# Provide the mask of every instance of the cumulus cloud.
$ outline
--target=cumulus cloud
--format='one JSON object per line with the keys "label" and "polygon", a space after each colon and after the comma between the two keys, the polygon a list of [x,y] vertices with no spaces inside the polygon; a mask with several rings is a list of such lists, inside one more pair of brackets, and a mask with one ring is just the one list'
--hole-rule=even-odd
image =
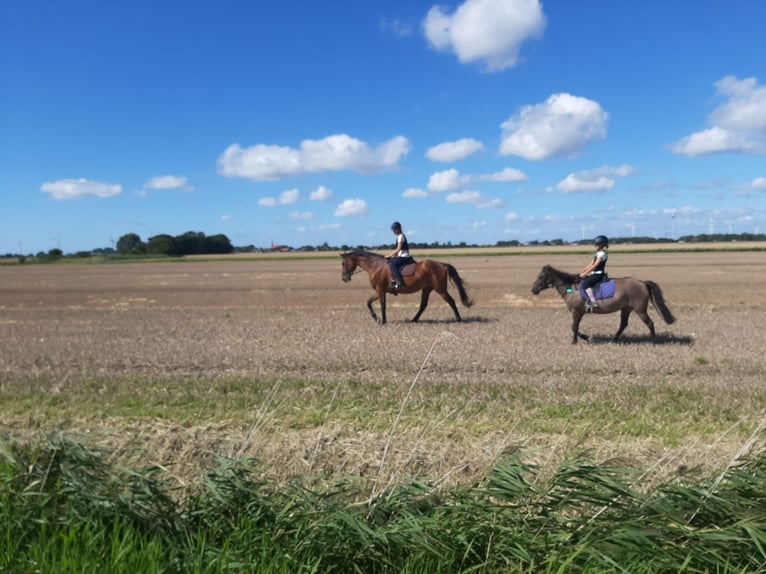
{"label": "cumulus cloud", "polygon": [[258,205],[266,207],[273,207],[279,205],[291,205],[297,203],[299,199],[299,190],[294,188],[293,189],[282,191],[279,198],[269,197],[265,197],[258,200]]}
{"label": "cumulus cloud", "polygon": [[424,190],[417,188],[409,188],[402,193],[402,197],[408,199],[420,199],[428,197],[428,192]]}
{"label": "cumulus cloud", "polygon": [[459,161],[485,148],[482,143],[476,140],[468,138],[464,138],[453,142],[448,142],[442,143],[428,149],[425,155],[427,159],[437,162],[450,162]]}
{"label": "cumulus cloud", "polygon": [[504,220],[507,222],[515,221],[519,219],[519,217],[517,213],[513,212],[509,212],[505,215]]}
{"label": "cumulus cloud", "polygon": [[740,80],[733,76],[727,76],[715,83],[717,95],[724,97],[726,101],[715,109],[708,117],[709,128],[691,134],[668,146],[673,153],[694,157],[725,152],[762,154],[766,153],[766,86],[759,86],[756,77]]}
{"label": "cumulus cloud", "polygon": [[184,188],[187,183],[187,178],[185,177],[170,175],[166,175],[164,176],[160,176],[152,177],[149,181],[144,184],[143,188],[147,190],[170,190]]}
{"label": "cumulus cloud", "polygon": [[274,181],[286,177],[318,172],[352,170],[365,175],[394,170],[398,167],[399,162],[410,150],[410,144],[406,137],[397,136],[373,148],[361,141],[344,134],[329,136],[320,140],[304,140],[298,149],[280,146],[260,144],[243,149],[239,144],[230,145],[218,159],[218,170],[220,174],[229,177],[242,177],[257,181]]}
{"label": "cumulus cloud", "polygon": [[122,192],[122,187],[117,184],[113,184],[94,181],[83,178],[77,179],[66,179],[43,183],[40,189],[41,192],[50,194],[53,199],[60,200],[66,200],[79,199],[89,197],[106,198],[118,195]]}
{"label": "cumulus cloud", "polygon": [[317,189],[310,193],[309,199],[313,201],[326,201],[331,200],[333,196],[332,191],[324,186],[319,186]]}
{"label": "cumulus cloud", "polygon": [[366,202],[362,199],[347,199],[337,206],[334,215],[338,217],[362,217],[367,215],[368,211]]}
{"label": "cumulus cloud", "polygon": [[312,219],[313,215],[311,212],[292,212],[288,215],[290,219],[299,220],[308,220]]}
{"label": "cumulus cloud", "polygon": [[541,36],[546,23],[541,4],[538,0],[467,0],[451,14],[446,13],[440,6],[432,6],[422,24],[424,34],[432,47],[438,51],[453,51],[461,63],[480,63],[486,72],[497,72],[516,65],[519,59],[519,52],[521,44],[528,39]]}
{"label": "cumulus cloud", "polygon": [[565,93],[553,94],[542,104],[523,106],[520,111],[502,124],[502,138],[500,149],[501,155],[515,155],[530,160],[540,160],[553,156],[565,156],[573,154],[592,142],[606,137],[608,115],[597,102]]}
{"label": "cumulus cloud", "polygon": [[556,189],[565,193],[589,193],[606,191],[613,188],[616,184],[615,177],[627,177],[635,172],[634,168],[627,164],[616,167],[605,166],[592,170],[586,170],[570,174],[556,185]]}
{"label": "cumulus cloud", "polygon": [[457,169],[450,169],[443,171],[434,173],[429,177],[429,181],[427,185],[428,190],[434,192],[444,192],[457,190],[466,185],[470,181],[469,177],[460,175]]}
{"label": "cumulus cloud", "polygon": [[496,182],[518,182],[527,181],[528,177],[521,171],[511,168],[506,168],[498,172],[487,175],[482,175],[478,177],[478,180]]}
{"label": "cumulus cloud", "polygon": [[467,190],[463,191],[449,194],[446,199],[447,203],[466,204],[477,204],[481,199],[481,194],[477,191]]}

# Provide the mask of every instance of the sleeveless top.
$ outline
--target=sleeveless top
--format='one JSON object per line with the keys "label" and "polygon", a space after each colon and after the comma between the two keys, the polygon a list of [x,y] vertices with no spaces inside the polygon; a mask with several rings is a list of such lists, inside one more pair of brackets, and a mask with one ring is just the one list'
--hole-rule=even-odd
{"label": "sleeveless top", "polygon": [[397,245],[401,239],[402,247],[396,257],[410,257],[408,242],[406,237],[403,233],[398,235],[397,240]]}
{"label": "sleeveless top", "polygon": [[598,251],[594,257],[594,261],[599,261],[599,263],[595,269],[590,274],[599,274],[599,275],[604,273],[608,255],[606,251]]}

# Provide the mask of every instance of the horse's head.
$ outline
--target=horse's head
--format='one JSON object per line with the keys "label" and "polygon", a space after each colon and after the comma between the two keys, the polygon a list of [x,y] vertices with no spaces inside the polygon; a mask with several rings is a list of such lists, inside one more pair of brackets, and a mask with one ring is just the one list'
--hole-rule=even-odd
{"label": "horse's head", "polygon": [[542,291],[549,288],[554,287],[554,281],[550,266],[545,264],[541,270],[534,283],[531,290],[534,295],[538,294]]}
{"label": "horse's head", "polygon": [[357,267],[357,261],[351,252],[340,254],[343,259],[342,264],[342,282],[349,282],[353,274]]}

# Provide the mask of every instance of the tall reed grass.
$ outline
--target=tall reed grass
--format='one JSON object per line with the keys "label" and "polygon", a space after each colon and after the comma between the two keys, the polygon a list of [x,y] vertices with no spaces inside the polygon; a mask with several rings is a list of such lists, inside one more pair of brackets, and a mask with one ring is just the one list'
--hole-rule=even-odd
{"label": "tall reed grass", "polygon": [[264,469],[255,461],[223,459],[193,491],[175,491],[163,470],[126,468],[107,464],[108,453],[89,449],[60,434],[40,444],[18,443],[8,439],[0,443],[0,573],[140,572],[379,573],[408,573],[711,572],[726,573],[765,572],[766,557],[766,452],[752,444],[717,476],[689,479],[680,475],[645,489],[637,472],[595,465],[585,458],[574,455],[557,468],[543,470],[525,461],[521,454],[501,458],[478,484],[440,489],[426,483],[411,482],[392,485],[370,497],[369,486],[354,480],[329,482],[321,477],[300,479],[279,487],[262,479]]}

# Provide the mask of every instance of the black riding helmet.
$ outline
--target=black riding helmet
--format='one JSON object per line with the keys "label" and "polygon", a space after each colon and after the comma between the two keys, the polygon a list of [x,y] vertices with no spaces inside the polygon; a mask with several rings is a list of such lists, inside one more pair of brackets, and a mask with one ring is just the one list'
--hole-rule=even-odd
{"label": "black riding helmet", "polygon": [[594,245],[598,247],[608,247],[609,243],[608,244],[608,239],[605,235],[600,235],[594,238]]}
{"label": "black riding helmet", "polygon": [[401,229],[401,225],[398,221],[394,221],[391,225],[391,228],[392,230]]}

